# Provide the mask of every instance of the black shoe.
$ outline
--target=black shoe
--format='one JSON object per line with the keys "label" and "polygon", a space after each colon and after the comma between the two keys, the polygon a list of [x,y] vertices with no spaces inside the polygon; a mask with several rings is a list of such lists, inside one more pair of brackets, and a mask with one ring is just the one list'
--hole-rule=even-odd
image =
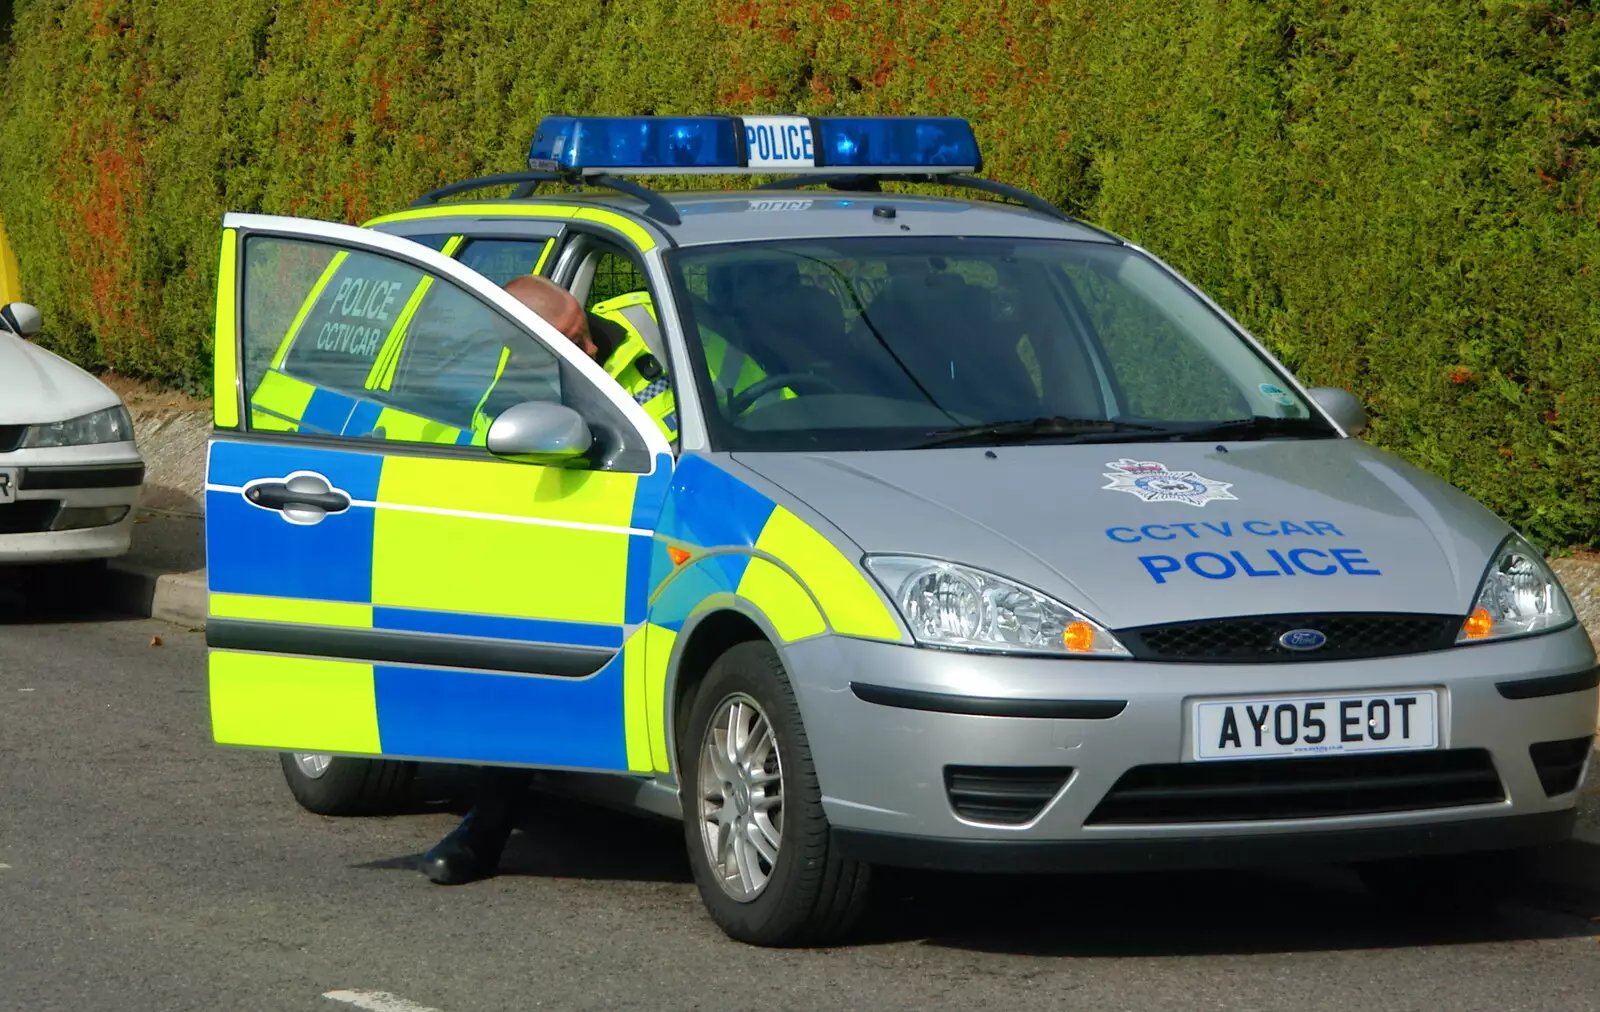
{"label": "black shoe", "polygon": [[422,871],[433,883],[444,885],[462,884],[493,876],[497,873],[501,855],[512,828],[508,821],[501,819],[486,819],[477,810],[469,812],[458,827],[422,856]]}

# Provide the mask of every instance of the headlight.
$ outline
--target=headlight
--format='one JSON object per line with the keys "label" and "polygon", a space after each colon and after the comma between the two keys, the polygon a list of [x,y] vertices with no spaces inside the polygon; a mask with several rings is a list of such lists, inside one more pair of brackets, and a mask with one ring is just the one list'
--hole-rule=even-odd
{"label": "headlight", "polygon": [[1465,643],[1520,636],[1555,630],[1569,625],[1576,618],[1569,598],[1538,552],[1521,537],[1512,534],[1500,547],[1484,576],[1472,611],[1464,623],[1457,642]]}
{"label": "headlight", "polygon": [[998,576],[956,564],[924,558],[896,556],[869,556],[864,563],[892,597],[916,640],[925,645],[981,651],[1016,652],[1082,656],[1125,657],[1129,652],[1112,634],[1082,614],[1034,590]]}
{"label": "headlight", "polygon": [[133,428],[129,414],[123,406],[119,405],[63,421],[30,426],[22,444],[22,448],[56,447],[121,442],[133,439]]}

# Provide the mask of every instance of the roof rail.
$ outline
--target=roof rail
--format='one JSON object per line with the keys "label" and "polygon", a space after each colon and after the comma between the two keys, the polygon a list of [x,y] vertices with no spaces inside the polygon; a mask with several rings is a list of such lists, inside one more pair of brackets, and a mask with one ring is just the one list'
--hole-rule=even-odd
{"label": "roof rail", "polygon": [[518,184],[509,196],[513,199],[523,198],[531,194],[535,186],[541,183],[567,183],[577,187],[587,184],[601,186],[640,199],[646,206],[646,214],[670,226],[681,225],[681,219],[675,207],[660,193],[631,181],[603,174],[579,176],[546,171],[523,171],[486,176],[455,183],[429,191],[413,202],[410,207],[417,208],[435,204],[447,197],[500,185]]}
{"label": "roof rail", "polygon": [[827,185],[833,189],[863,192],[880,192],[880,181],[909,183],[947,185],[975,189],[1013,200],[1031,209],[1066,222],[1081,223],[1041,196],[1013,186],[984,178],[962,174],[938,175],[905,174],[897,175],[885,175],[864,173],[841,173],[836,175],[824,174],[807,175],[781,179],[759,184],[756,189],[787,190],[816,185]]}

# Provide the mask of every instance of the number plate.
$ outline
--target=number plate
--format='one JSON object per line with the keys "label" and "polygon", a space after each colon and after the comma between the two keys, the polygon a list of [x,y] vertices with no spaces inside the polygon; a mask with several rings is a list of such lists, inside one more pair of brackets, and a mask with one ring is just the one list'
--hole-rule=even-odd
{"label": "number plate", "polygon": [[1194,759],[1201,761],[1427,749],[1438,747],[1438,693],[1433,690],[1406,690],[1397,692],[1331,696],[1268,697],[1196,701],[1193,706]]}
{"label": "number plate", "polygon": [[10,503],[15,501],[19,470],[15,468],[0,468],[0,503]]}

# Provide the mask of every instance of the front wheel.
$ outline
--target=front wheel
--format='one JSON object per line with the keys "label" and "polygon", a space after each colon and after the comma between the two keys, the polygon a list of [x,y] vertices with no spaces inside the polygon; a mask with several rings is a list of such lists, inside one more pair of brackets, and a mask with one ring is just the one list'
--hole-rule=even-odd
{"label": "front wheel", "polygon": [[794,693],[776,651],[764,641],[734,646],[713,663],[695,698],[688,721],[679,738],[680,795],[691,865],[701,897],[714,921],[732,938],[759,946],[824,945],[845,936],[865,908],[870,866],[843,858],[833,846],[815,770]]}
{"label": "front wheel", "polygon": [[309,812],[331,816],[381,815],[402,812],[411,800],[411,788],[419,767],[417,762],[363,759],[315,753],[280,753],[280,762],[287,785],[298,803]]}

